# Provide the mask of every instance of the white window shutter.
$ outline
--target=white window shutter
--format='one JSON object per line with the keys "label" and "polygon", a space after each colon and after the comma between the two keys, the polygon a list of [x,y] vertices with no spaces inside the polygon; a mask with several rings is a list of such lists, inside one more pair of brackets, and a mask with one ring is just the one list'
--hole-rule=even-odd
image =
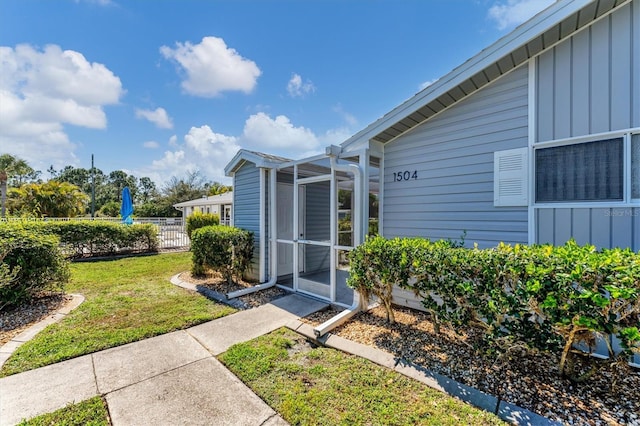
{"label": "white window shutter", "polygon": [[528,206],[528,148],[520,148],[516,149],[494,152],[494,206]]}

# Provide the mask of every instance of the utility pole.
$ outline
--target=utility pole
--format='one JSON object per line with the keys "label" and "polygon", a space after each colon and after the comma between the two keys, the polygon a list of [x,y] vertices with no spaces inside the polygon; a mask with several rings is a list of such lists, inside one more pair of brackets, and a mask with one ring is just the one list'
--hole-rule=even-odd
{"label": "utility pole", "polygon": [[91,218],[93,219],[95,216],[95,175],[94,160],[94,156],[92,153],[91,158]]}

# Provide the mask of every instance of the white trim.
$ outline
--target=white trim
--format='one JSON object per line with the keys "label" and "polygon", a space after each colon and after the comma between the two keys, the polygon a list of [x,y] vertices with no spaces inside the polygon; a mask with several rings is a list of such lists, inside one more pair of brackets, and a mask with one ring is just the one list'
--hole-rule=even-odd
{"label": "white trim", "polygon": [[336,174],[335,170],[332,166],[330,184],[330,263],[330,278],[329,282],[330,288],[330,299],[332,302],[336,300],[336,288],[337,284],[336,279],[337,254],[334,247],[337,242],[337,232],[338,228],[337,213],[337,182],[335,174]]}
{"label": "white trim", "polygon": [[603,201],[601,202],[563,202],[553,203],[535,204],[533,208],[540,209],[571,208],[605,209],[610,208],[636,208],[640,207],[640,202],[635,202],[629,203],[621,201]]}
{"label": "white trim", "polygon": [[260,190],[259,195],[259,231],[260,235],[259,246],[259,282],[265,282],[266,270],[265,272],[266,263],[265,259],[266,247],[266,237],[265,233],[266,229],[266,217],[265,212],[266,204],[266,188],[265,175],[266,169],[262,168],[259,168],[259,186]]}
{"label": "white trim", "polygon": [[537,95],[536,97],[537,87],[536,83],[537,75],[536,71],[537,57],[529,60],[528,69],[528,152],[529,156],[528,180],[528,235],[527,239],[529,245],[535,244],[536,240],[537,228],[535,211],[533,206],[535,194],[535,157],[533,148],[537,134]]}
{"label": "white trim", "polygon": [[312,183],[325,181],[330,180],[332,180],[332,175],[330,174],[325,174],[321,175],[309,177],[297,179],[297,183],[300,184],[308,184]]}
{"label": "white trim", "polygon": [[378,197],[378,235],[384,236],[384,226],[383,228],[384,220],[384,190],[385,184],[384,153],[380,158],[379,173],[379,179],[378,186],[379,184]]}
{"label": "white trim", "polygon": [[297,164],[294,164],[293,195],[293,236],[292,234],[293,242],[293,256],[292,260],[293,264],[292,268],[293,278],[293,290],[298,291],[299,263],[299,245],[298,241],[299,237],[299,202],[300,204],[299,195],[299,187],[297,183],[298,168]]}
{"label": "white trim", "polygon": [[624,129],[613,131],[567,138],[539,142],[534,144],[534,149],[576,144],[597,141],[622,137],[629,133],[634,134],[640,132],[640,128],[631,128],[627,129]]}

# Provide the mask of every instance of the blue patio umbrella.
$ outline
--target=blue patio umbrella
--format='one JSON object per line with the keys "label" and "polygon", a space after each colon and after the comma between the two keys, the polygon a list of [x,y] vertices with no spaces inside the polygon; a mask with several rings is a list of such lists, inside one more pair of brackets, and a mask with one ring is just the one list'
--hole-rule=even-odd
{"label": "blue patio umbrella", "polygon": [[124,187],[122,193],[122,203],[121,207],[120,212],[122,218],[122,222],[129,225],[133,223],[133,219],[132,217],[134,209],[130,191],[129,187]]}

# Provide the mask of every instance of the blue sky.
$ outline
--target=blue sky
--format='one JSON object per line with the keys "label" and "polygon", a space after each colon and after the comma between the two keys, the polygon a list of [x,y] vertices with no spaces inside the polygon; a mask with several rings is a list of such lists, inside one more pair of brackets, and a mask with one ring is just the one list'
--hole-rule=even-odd
{"label": "blue sky", "polygon": [[200,169],[207,179],[229,183],[222,169],[240,147],[295,158],[315,154],[328,145],[340,143],[480,51],[553,2],[549,0],[182,0],[171,1],[75,0],[0,0],[0,153],[8,152],[24,159],[43,172],[51,165],[58,169],[66,165],[89,168],[91,155],[95,155],[96,166],[106,172],[121,169],[139,176],[151,176],[160,186],[170,178]]}

